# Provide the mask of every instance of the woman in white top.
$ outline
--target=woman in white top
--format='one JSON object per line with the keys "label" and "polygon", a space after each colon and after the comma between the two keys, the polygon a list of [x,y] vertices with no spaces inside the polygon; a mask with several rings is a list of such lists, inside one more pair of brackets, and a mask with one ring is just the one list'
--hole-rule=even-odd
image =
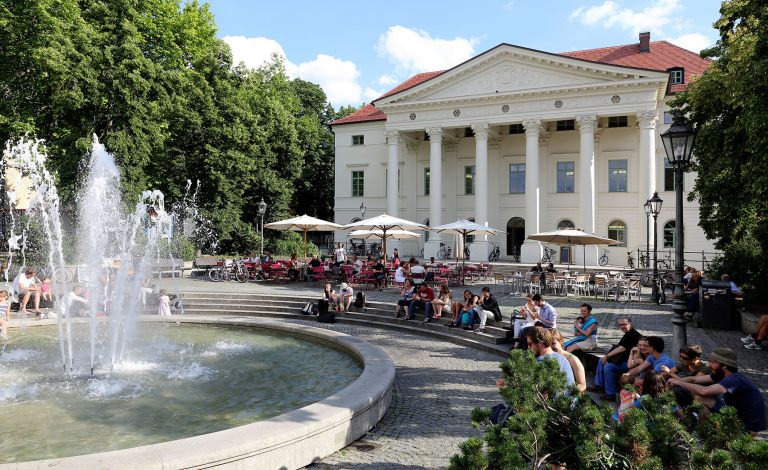
{"label": "woman in white top", "polygon": [[517,314],[524,317],[523,319],[516,319],[514,322],[514,337],[513,341],[520,341],[524,340],[520,336],[523,328],[533,326],[538,319],[538,307],[533,302],[531,294],[527,294],[527,303],[517,311]]}
{"label": "woman in white top", "polygon": [[394,281],[399,284],[404,283],[408,275],[408,263],[404,261],[396,270],[394,276]]}
{"label": "woman in white top", "polygon": [[340,242],[339,244],[338,242],[335,252],[335,259],[337,264],[343,264],[346,260],[346,253],[345,249]]}

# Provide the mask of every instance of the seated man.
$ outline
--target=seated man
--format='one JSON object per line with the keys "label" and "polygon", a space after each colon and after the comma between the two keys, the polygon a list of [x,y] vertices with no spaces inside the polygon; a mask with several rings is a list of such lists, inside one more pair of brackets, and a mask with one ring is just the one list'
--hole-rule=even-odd
{"label": "seated man", "polygon": [[643,362],[630,370],[626,373],[634,377],[639,375],[648,368],[658,373],[662,373],[665,366],[670,369],[675,367],[675,362],[670,356],[663,352],[665,346],[662,338],[655,336],[651,336],[646,339],[650,348],[650,352],[647,357]]}
{"label": "seated man", "polygon": [[78,316],[83,316],[87,315],[87,307],[89,303],[88,299],[82,297],[82,288],[77,285],[72,288],[72,291],[68,293],[66,298],[67,306],[67,313],[70,318]]}
{"label": "seated man", "polygon": [[[556,329],[557,327],[556,323],[557,313],[553,306],[547,303],[540,294],[535,294],[531,299],[538,309],[539,313],[539,317],[536,324],[544,327],[548,329]],[[528,331],[532,327],[524,327],[521,332],[522,336],[526,336]],[[522,340],[519,345],[519,349],[526,349],[528,344]]]}
{"label": "seated man", "polygon": [[[728,348],[718,348],[709,355],[709,368],[714,372],[710,375],[701,375],[670,379],[669,384],[683,389],[691,393],[694,399],[705,405],[710,412],[717,412],[724,406],[731,406],[735,408],[747,431],[753,435],[766,429],[766,419],[764,403],[760,392],[750,380],[738,372],[736,352]],[[679,401],[685,394],[674,393]],[[688,403],[681,402],[682,407]]]}
{"label": "seated man", "polygon": [[26,312],[27,305],[31,297],[33,298],[34,306],[34,313],[38,314],[42,313],[39,306],[40,302],[41,288],[35,277],[36,271],[32,268],[27,268],[24,274],[20,276],[18,280],[19,294],[22,298],[20,308],[20,312]]}
{"label": "seated man", "polygon": [[413,280],[414,284],[418,286],[425,282],[426,278],[426,269],[414,258],[409,262],[410,266],[410,273]]}
{"label": "seated man", "polygon": [[613,346],[601,359],[598,363],[596,370],[595,381],[595,387],[589,387],[590,391],[598,393],[604,392],[602,399],[611,401],[614,400],[619,390],[619,376],[628,370],[627,362],[629,358],[630,351],[637,346],[642,335],[633,326],[631,319],[627,317],[619,317],[617,324],[624,334],[618,344]]}
{"label": "seated man", "polygon": [[416,308],[420,308],[424,310],[425,314],[425,323],[429,323],[431,321],[432,313],[432,302],[435,297],[434,291],[430,287],[423,283],[419,287],[417,292],[408,307],[408,311],[405,320],[413,320]]}
{"label": "seated man", "polygon": [[570,386],[575,384],[573,371],[566,357],[554,351],[552,348],[554,341],[554,337],[551,331],[546,328],[536,326],[529,329],[526,338],[528,346],[536,356],[538,361],[542,361],[546,359],[551,359],[557,362],[560,370],[566,375],[566,385]]}
{"label": "seated man", "polygon": [[489,314],[493,315],[494,321],[499,323],[502,319],[502,317],[498,303],[491,293],[488,286],[482,288],[480,298],[476,310],[479,320],[479,328],[474,332],[478,333],[483,331]]}
{"label": "seated man", "polygon": [[349,308],[352,303],[353,299],[353,288],[343,281],[340,286],[339,295],[339,304],[341,312],[348,312]]}

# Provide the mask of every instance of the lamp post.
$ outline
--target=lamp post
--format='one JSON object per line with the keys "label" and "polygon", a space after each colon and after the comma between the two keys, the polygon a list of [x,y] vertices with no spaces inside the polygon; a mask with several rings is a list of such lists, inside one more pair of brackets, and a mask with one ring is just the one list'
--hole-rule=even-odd
{"label": "lamp post", "polygon": [[364,204],[364,202],[361,202],[360,208],[359,208],[361,216],[361,220],[364,220],[365,218],[366,207]]}
{"label": "lamp post", "polygon": [[645,268],[649,264],[649,260],[650,250],[649,245],[650,241],[649,237],[650,229],[650,215],[651,211],[650,202],[646,201],[644,205],[644,209],[646,214],[646,239],[645,262]]}
{"label": "lamp post", "polygon": [[669,129],[660,136],[665,150],[667,161],[674,170],[675,179],[674,181],[676,197],[675,238],[675,298],[672,308],[674,313],[673,320],[673,340],[672,351],[677,351],[687,343],[686,320],[684,316],[687,309],[686,303],[683,299],[684,238],[683,231],[683,176],[690,161],[696,133],[694,129],[688,125],[683,115],[679,112],[674,115],[673,122]]}
{"label": "lamp post", "polygon": [[260,236],[261,240],[260,251],[260,257],[263,256],[264,238],[263,240],[264,217],[267,208],[267,204],[265,202],[262,197],[260,202],[258,204],[258,213],[260,217]]}
{"label": "lamp post", "polygon": [[658,302],[659,297],[658,286],[658,272],[657,255],[658,241],[657,218],[661,210],[664,201],[659,197],[657,192],[654,192],[654,195],[646,202],[647,212],[653,216],[654,222],[653,227],[654,225],[653,268],[653,275],[652,296],[651,298],[654,303]]}

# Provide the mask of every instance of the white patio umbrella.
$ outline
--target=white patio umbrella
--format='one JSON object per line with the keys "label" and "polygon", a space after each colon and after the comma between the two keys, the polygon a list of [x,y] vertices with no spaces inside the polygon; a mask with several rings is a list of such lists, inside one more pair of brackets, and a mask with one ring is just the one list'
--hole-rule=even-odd
{"label": "white patio umbrella", "polygon": [[360,238],[364,239],[375,238],[386,238],[399,240],[406,239],[420,238],[422,235],[415,232],[403,230],[391,230],[386,232],[386,234],[381,230],[354,230],[347,235],[351,238]]}
{"label": "white patio umbrella", "polygon": [[583,246],[584,258],[584,269],[586,272],[586,264],[585,247],[588,245],[617,245],[620,243],[615,240],[601,237],[578,230],[574,229],[566,229],[549,232],[545,232],[529,235],[527,239],[560,245],[579,245]]}
{"label": "white patio umbrella", "polygon": [[265,224],[264,227],[277,230],[290,230],[303,232],[304,244],[304,258],[306,258],[307,236],[307,231],[334,231],[342,229],[341,225],[312,217],[305,214],[301,216]]}
{"label": "white patio umbrella", "polygon": [[383,243],[384,254],[386,255],[386,240],[390,237],[386,234],[394,230],[406,231],[419,230],[428,230],[427,226],[422,224],[391,216],[385,213],[378,216],[345,225],[343,229],[360,230],[378,230],[382,232],[381,236]]}
{"label": "white patio umbrella", "polygon": [[462,260],[462,284],[465,260],[464,251],[464,246],[466,246],[466,239],[467,235],[494,235],[501,231],[492,227],[484,226],[468,220],[462,219],[455,222],[430,228],[430,230],[437,232],[453,232],[461,237],[461,243],[456,244],[456,256],[457,262],[460,256]]}

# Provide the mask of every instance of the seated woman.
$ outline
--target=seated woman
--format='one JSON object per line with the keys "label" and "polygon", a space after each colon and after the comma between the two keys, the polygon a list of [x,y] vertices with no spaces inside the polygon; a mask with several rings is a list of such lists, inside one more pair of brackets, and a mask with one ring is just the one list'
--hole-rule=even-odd
{"label": "seated woman", "polygon": [[451,311],[451,304],[452,294],[447,283],[440,284],[438,293],[436,297],[432,302],[433,318],[440,318],[444,314],[447,316]]}
{"label": "seated woman", "polygon": [[394,282],[400,284],[405,282],[408,276],[408,262],[405,262],[398,266],[394,274]]}
{"label": "seated woman", "polygon": [[407,278],[401,291],[400,297],[395,308],[395,318],[400,317],[401,313],[405,313],[407,310],[415,294],[416,289],[412,280]]}
{"label": "seated woman", "polygon": [[574,352],[580,350],[594,350],[597,346],[598,319],[592,313],[592,305],[585,303],[580,306],[580,312],[581,316],[577,318],[574,324],[574,331],[576,335],[565,343],[565,347],[568,352]]}
{"label": "seated woman", "polygon": [[538,308],[532,300],[532,294],[526,294],[527,302],[517,311],[517,315],[524,317],[519,319],[514,319],[513,332],[514,335],[513,340],[513,349],[515,346],[514,342],[525,341],[521,336],[522,328],[533,326],[538,319]]}
{"label": "seated woman", "polygon": [[556,330],[552,330],[555,341],[552,345],[553,351],[559,353],[567,359],[571,367],[576,385],[579,391],[583,393],[587,389],[587,384],[584,366],[583,365],[578,357],[564,349],[563,343],[564,339],[561,333]]}
{"label": "seated woman", "polygon": [[451,311],[452,315],[451,322],[445,326],[451,327],[455,327],[460,325],[458,325],[460,319],[459,315],[464,305],[473,295],[471,291],[467,289],[468,290],[464,290],[463,296],[463,300],[453,300],[451,304]]}
{"label": "seated woman", "polygon": [[334,291],[330,282],[326,282],[324,286],[324,299],[327,300],[330,306],[337,310],[339,306],[339,297]]}
{"label": "seated woman", "polygon": [[[476,307],[480,298],[473,293],[468,300],[464,304],[459,315],[459,325],[463,325],[461,329],[468,330],[473,330],[475,321],[479,323],[479,316],[478,318]],[[469,324],[466,324],[466,315],[470,316],[469,317]]]}

